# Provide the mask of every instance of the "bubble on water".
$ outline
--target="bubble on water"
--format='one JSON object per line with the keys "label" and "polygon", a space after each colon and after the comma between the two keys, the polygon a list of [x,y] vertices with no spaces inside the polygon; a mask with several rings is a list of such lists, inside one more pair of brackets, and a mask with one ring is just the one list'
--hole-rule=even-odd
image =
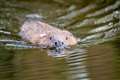
{"label": "bubble on water", "polygon": [[117,19],[120,19],[120,12],[119,11],[115,11],[113,17]]}
{"label": "bubble on water", "polygon": [[111,22],[107,25],[112,26],[113,26],[113,23]]}
{"label": "bubble on water", "polygon": [[119,11],[115,11],[116,14],[119,14]]}

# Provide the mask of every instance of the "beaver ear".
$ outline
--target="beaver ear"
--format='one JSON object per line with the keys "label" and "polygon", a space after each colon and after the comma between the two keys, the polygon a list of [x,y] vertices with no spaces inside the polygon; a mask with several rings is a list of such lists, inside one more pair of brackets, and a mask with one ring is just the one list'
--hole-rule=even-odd
{"label": "beaver ear", "polygon": [[70,34],[70,32],[66,30],[63,30],[63,34],[64,33]]}
{"label": "beaver ear", "polygon": [[72,36],[72,33],[68,32],[70,31],[64,30],[63,31],[64,34],[68,34],[68,35]]}
{"label": "beaver ear", "polygon": [[62,30],[63,32],[68,33],[70,31],[64,30]]}

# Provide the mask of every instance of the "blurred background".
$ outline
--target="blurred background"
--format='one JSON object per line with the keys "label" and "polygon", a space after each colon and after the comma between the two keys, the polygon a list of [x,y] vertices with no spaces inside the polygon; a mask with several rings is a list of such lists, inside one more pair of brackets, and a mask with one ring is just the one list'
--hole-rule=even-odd
{"label": "blurred background", "polygon": [[[0,0],[0,80],[120,80],[120,0]],[[16,44],[16,40],[17,41],[22,39],[17,36],[16,36],[20,30],[20,28],[23,23],[25,19],[25,16],[31,14],[39,14],[43,19],[43,21],[49,24],[59,28],[68,30],[74,34],[77,38],[80,38],[80,41],[77,46],[71,49],[66,51],[66,54],[70,54],[64,58],[57,58],[50,56],[47,55],[46,51],[41,49],[27,48],[23,48]],[[7,45],[5,44],[9,44],[9,46]]]}

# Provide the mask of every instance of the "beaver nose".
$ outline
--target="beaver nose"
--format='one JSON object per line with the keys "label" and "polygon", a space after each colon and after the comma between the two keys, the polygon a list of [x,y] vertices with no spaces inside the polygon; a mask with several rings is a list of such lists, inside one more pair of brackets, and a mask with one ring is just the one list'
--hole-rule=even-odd
{"label": "beaver nose", "polygon": [[56,41],[55,43],[56,47],[58,43]]}
{"label": "beaver nose", "polygon": [[64,42],[60,41],[56,41],[55,44],[56,47],[59,47],[64,46]]}

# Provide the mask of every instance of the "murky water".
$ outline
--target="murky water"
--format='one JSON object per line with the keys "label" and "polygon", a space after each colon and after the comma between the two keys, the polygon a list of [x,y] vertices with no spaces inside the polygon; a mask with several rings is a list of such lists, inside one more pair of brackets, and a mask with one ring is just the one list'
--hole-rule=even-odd
{"label": "murky water", "polygon": [[[119,74],[120,76],[120,67],[119,63],[120,57],[119,52],[120,54],[120,1],[118,0],[62,0],[9,0],[0,0],[0,80],[118,80],[120,79]],[[80,39],[79,43],[73,48],[69,50],[66,50],[66,54],[70,54],[68,56],[60,58],[56,58],[48,55],[46,51],[47,50],[40,49],[36,49],[29,47],[29,48],[20,44],[22,40],[17,34],[19,31],[21,26],[25,19],[25,16],[29,14],[38,14],[42,16],[43,17],[43,21],[54,26],[58,27],[62,29],[66,29],[73,33],[74,35]]]}

